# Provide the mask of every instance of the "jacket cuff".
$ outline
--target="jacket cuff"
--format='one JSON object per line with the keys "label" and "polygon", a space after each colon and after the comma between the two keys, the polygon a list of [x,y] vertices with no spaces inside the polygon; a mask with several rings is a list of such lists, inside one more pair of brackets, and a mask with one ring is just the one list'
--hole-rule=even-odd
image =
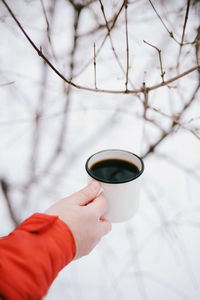
{"label": "jacket cuff", "polygon": [[76,246],[74,238],[72,233],[69,227],[57,216],[49,215],[42,213],[35,213],[30,217],[28,218],[18,226],[15,230],[15,231],[22,230],[33,234],[40,235],[45,235],[45,237],[49,237],[51,240],[53,239],[59,247],[61,251],[63,254],[67,254],[65,265],[63,267],[71,261],[75,257],[76,251]]}
{"label": "jacket cuff", "polygon": [[22,223],[11,233],[6,237],[0,239],[0,250],[1,254],[0,269],[0,299],[2,294],[4,298],[9,300],[34,299],[41,299],[47,292],[49,287],[57,275],[59,271],[67,265],[74,258],[76,251],[75,241],[71,231],[67,225],[56,216],[52,216],[40,213],[36,213]]}

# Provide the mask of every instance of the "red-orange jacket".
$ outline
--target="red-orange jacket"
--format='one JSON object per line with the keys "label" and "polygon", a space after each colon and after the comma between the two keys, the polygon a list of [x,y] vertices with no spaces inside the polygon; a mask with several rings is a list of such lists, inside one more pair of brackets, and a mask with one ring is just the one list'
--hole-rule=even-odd
{"label": "red-orange jacket", "polygon": [[76,250],[75,242],[72,233],[66,224],[57,217],[44,214],[36,213],[26,220],[7,236],[0,239],[0,299],[13,300],[39,300],[47,293],[48,289],[60,270],[68,264],[74,258]]}

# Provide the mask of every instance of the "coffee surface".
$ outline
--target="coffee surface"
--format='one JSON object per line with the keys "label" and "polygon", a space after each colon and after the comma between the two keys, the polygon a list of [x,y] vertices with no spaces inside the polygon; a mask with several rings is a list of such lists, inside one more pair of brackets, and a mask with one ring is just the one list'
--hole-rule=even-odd
{"label": "coffee surface", "polygon": [[116,183],[125,182],[137,177],[140,171],[139,171],[138,167],[130,162],[124,160],[116,159],[107,159],[105,160],[99,161],[93,164],[90,169],[91,174],[96,178],[100,180],[112,183]]}

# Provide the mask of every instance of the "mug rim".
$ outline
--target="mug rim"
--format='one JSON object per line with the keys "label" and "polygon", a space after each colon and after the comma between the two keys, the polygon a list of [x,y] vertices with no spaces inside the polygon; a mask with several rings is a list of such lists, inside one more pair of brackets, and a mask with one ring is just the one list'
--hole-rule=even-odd
{"label": "mug rim", "polygon": [[[141,176],[144,170],[144,164],[143,159],[136,154],[132,152],[126,150],[118,149],[106,149],[97,152],[91,155],[87,160],[85,164],[85,168],[90,177],[91,177],[96,180],[100,182],[106,183],[109,184],[121,184],[126,183],[132,181],[136,179],[140,176]],[[96,155],[103,152],[107,152],[108,151],[118,151],[128,153],[135,156],[136,157],[140,160],[141,165],[141,169],[136,176],[132,177],[129,179],[118,182],[114,181],[104,180],[106,179],[101,179],[93,174],[91,172],[88,166],[90,159]],[[128,159],[127,161],[129,162]]]}

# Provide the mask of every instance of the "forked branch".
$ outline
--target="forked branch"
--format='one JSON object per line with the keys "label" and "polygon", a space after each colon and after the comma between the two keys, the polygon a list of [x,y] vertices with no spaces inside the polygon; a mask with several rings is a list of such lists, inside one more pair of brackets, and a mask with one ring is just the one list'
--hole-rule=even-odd
{"label": "forked branch", "polygon": [[[98,89],[82,86],[73,82],[72,80],[68,79],[59,71],[55,67],[47,58],[43,53],[41,49],[39,49],[28,35],[8,5],[5,0],[1,0],[8,10],[10,14],[17,24],[20,29],[23,33],[29,42],[38,54],[47,64],[61,79],[70,85],[78,89],[84,90],[86,91],[103,93],[120,94],[134,94],[143,93],[143,87],[139,88],[141,89],[129,90],[124,89],[122,90],[116,90]],[[190,73],[200,69],[200,65],[197,65],[192,68],[166,81],[147,88],[148,92],[167,85],[172,82],[177,80],[189,74]]]}
{"label": "forked branch", "polygon": [[143,42],[152,47],[155,49],[156,49],[156,50],[158,53],[160,65],[161,73],[162,82],[164,83],[164,77],[165,73],[163,69],[162,59],[161,54],[161,50],[155,46],[149,43],[144,40],[143,41]]}

